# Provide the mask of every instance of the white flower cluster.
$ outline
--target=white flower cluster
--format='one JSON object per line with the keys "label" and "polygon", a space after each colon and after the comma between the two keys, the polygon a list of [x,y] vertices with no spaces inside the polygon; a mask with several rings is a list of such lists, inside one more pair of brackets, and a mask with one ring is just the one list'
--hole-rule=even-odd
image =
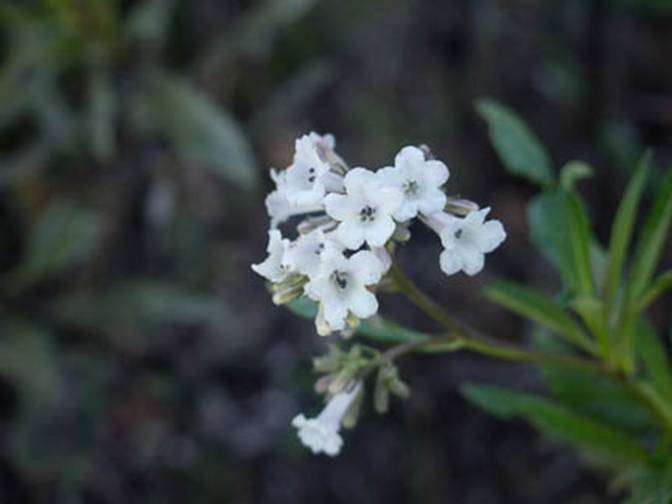
{"label": "white flower cluster", "polygon": [[[374,171],[359,167],[350,169],[335,151],[334,136],[311,133],[296,140],[293,162],[287,169],[270,172],[277,188],[267,196],[266,205],[271,222],[266,259],[251,268],[272,283],[274,303],[282,304],[304,294],[319,304],[316,325],[319,334],[328,335],[335,331],[349,332],[359,321],[377,314],[378,306],[375,289],[392,264],[390,243],[409,239],[409,225],[417,218],[438,234],[444,249],[440,257],[440,267],[447,276],[462,271],[471,276],[483,270],[485,254],[494,250],[507,237],[502,224],[498,220],[485,221],[489,208],[480,210],[475,203],[448,197],[443,189],[450,175],[445,164],[432,158],[423,148],[406,146],[395,156],[394,165]],[[334,395],[324,412],[314,420],[298,415],[293,422],[303,443],[317,453],[338,454],[342,441],[338,433],[341,420],[355,392]],[[295,216],[303,216],[297,227],[298,235],[293,241],[284,237],[278,227]]]}
{"label": "white flower cluster", "polygon": [[[417,217],[439,235],[444,248],[440,258],[440,267],[448,276],[461,271],[473,276],[483,269],[484,254],[493,251],[507,236],[500,221],[484,221],[489,209],[480,210],[459,200],[449,200],[442,188],[450,176],[445,163],[430,158],[418,147],[406,146],[396,155],[393,166],[373,171],[363,168],[349,168],[334,151],[335,143],[333,136],[311,133],[297,139],[293,162],[286,170],[271,172],[277,188],[265,200],[271,222],[267,260],[251,267],[274,284],[275,302],[284,303],[303,293],[318,302],[320,307],[316,323],[320,335],[342,330],[377,313],[378,303],[372,289],[389,269],[392,262],[386,247],[392,239],[406,239],[410,222]],[[298,226],[299,236],[292,241],[282,236],[278,226],[290,218],[299,215],[308,216]],[[455,208],[468,215],[464,217],[455,215]]]}

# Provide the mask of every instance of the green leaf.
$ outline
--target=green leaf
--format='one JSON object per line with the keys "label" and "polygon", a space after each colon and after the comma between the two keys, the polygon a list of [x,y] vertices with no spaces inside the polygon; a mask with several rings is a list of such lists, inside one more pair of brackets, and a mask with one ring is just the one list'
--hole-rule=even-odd
{"label": "green leaf", "polygon": [[176,4],[175,0],[144,0],[133,7],[128,16],[125,29],[129,38],[139,40],[142,44],[150,46],[155,49],[159,49],[164,46],[167,36],[170,21]]}
{"label": "green leaf", "polygon": [[648,152],[641,160],[624,194],[613,222],[611,233],[605,290],[605,294],[608,305],[612,304],[620,287],[626,255],[629,247],[637,215],[640,200],[644,190],[649,168],[651,156]]}
{"label": "green leaf", "polygon": [[634,258],[629,277],[629,288],[630,300],[639,297],[649,284],[663,251],[666,237],[672,218],[672,166],[665,177],[657,193],[651,210],[647,217],[641,236],[638,241],[634,254]]}
{"label": "green leaf", "polygon": [[550,400],[536,396],[496,387],[467,384],[461,387],[462,394],[475,405],[501,419],[510,419],[516,417],[524,418],[546,435],[575,444],[580,447],[622,461],[639,461],[645,457],[645,453],[638,443],[625,433],[577,413]]}
{"label": "green leaf", "polygon": [[254,187],[257,181],[256,165],[251,148],[241,127],[233,116],[213,103],[203,94],[186,81],[177,77],[164,73],[155,73],[148,81],[147,95],[140,98],[147,101],[150,125],[169,140],[176,151],[184,160],[201,164],[223,179],[246,189]]}
{"label": "green leaf", "polygon": [[566,313],[563,308],[550,299],[546,298],[543,294],[528,288],[507,281],[498,281],[487,286],[484,293],[489,300],[506,308],[526,318],[550,329],[565,339],[570,343],[576,345],[585,350],[592,353],[596,351],[595,346],[577,322]]}
{"label": "green leaf", "polygon": [[539,250],[556,266],[567,285],[575,292],[579,294],[593,294],[593,277],[591,269],[590,251],[592,240],[588,219],[582,203],[578,195],[561,190],[554,190],[545,192],[533,199],[528,208],[528,219],[532,241]]}
{"label": "green leaf", "polygon": [[576,184],[579,180],[592,177],[594,174],[594,170],[588,163],[581,161],[570,161],[563,166],[560,172],[560,187],[568,191],[574,190]]}
{"label": "green leaf", "polygon": [[[557,400],[573,411],[638,436],[651,436],[657,432],[657,418],[652,416],[648,409],[643,408],[637,397],[619,381],[596,370],[578,369],[568,373],[566,368],[555,365],[544,365],[539,367],[542,379]],[[566,355],[572,352],[560,341],[542,332],[536,332],[533,341],[535,348],[542,352]]]}
{"label": "green leaf", "polygon": [[607,321],[605,313],[604,304],[601,300],[593,296],[585,295],[580,295],[570,300],[570,305],[579,315],[594,336],[600,344],[601,354],[604,358],[609,355],[611,344]]}
{"label": "green leaf", "polygon": [[25,257],[15,274],[15,279],[20,287],[42,280],[51,275],[65,271],[88,256],[93,251],[99,235],[100,223],[98,215],[93,211],[69,201],[57,201],[46,208],[30,230],[28,237],[27,252]]}
{"label": "green leaf", "polygon": [[489,99],[482,99],[477,101],[476,108],[481,117],[487,122],[491,141],[501,161],[507,170],[512,174],[524,177],[532,182],[541,186],[547,186],[552,184],[554,177],[549,156],[544,148],[536,137],[513,111]]}
{"label": "green leaf", "polygon": [[[390,344],[396,344],[427,339],[431,337],[427,334],[410,329],[401,325],[383,318],[381,315],[362,321],[357,329],[358,333],[372,340]],[[302,296],[285,305],[292,313],[306,319],[314,319],[317,313],[317,303],[306,297]]]}
{"label": "green leaf", "polygon": [[630,470],[623,478],[628,481],[631,488],[631,493],[626,504],[670,504],[672,501],[672,464],[669,460],[648,462]]}
{"label": "green leaf", "polygon": [[37,405],[44,407],[57,404],[61,397],[61,374],[58,366],[57,353],[52,340],[52,335],[44,328],[25,320],[14,319],[3,322],[1,326],[2,337],[0,341],[0,373],[17,388],[19,399],[25,403],[21,406],[30,407]]}
{"label": "green leaf", "polygon": [[222,303],[205,293],[198,292],[177,284],[149,279],[133,279],[120,282],[107,287],[103,290],[91,292],[81,291],[60,299],[50,306],[51,313],[63,323],[81,330],[103,332],[120,344],[143,345],[146,341],[139,337],[142,333],[162,324],[190,325],[203,325],[210,324],[221,328],[230,314]]}
{"label": "green leaf", "polygon": [[644,319],[640,319],[636,326],[637,336],[635,339],[636,350],[643,363],[647,375],[654,386],[663,398],[670,404],[672,404],[672,368],[669,358],[668,351],[659,335],[653,326]]}
{"label": "green leaf", "polygon": [[635,308],[638,312],[645,309],[661,295],[665,293],[668,290],[672,289],[672,271],[666,271],[657,277],[643,293],[637,302]]}

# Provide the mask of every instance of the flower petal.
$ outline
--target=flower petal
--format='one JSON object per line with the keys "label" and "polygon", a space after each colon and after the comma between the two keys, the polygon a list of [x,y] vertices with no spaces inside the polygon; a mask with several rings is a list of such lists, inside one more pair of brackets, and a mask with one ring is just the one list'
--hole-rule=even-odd
{"label": "flower petal", "polygon": [[365,188],[377,183],[375,173],[365,168],[359,167],[350,170],[346,175],[344,181],[344,185],[348,193],[359,192]]}
{"label": "flower petal", "polygon": [[455,250],[456,253],[459,257],[462,263],[462,270],[468,275],[473,276],[480,272],[484,266],[484,254],[477,249],[474,245],[468,244],[464,244]]}
{"label": "flower petal", "polygon": [[384,272],[384,264],[376,256],[373,252],[364,250],[354,254],[349,260],[350,267],[363,285],[371,285],[379,282]]}
{"label": "flower petal", "polygon": [[492,251],[498,247],[506,238],[506,233],[502,224],[499,220],[492,220],[484,223],[481,227],[476,237],[477,244],[481,252],[487,253]]}
{"label": "flower petal", "polygon": [[379,306],[375,295],[363,287],[362,289],[358,289],[352,293],[350,300],[350,311],[357,317],[361,319],[366,319],[376,314]]}
{"label": "flower petal", "polygon": [[351,216],[353,211],[352,208],[351,199],[347,196],[339,194],[328,194],[324,200],[325,208],[326,213],[335,220],[341,221],[345,221]]}
{"label": "flower petal", "polygon": [[458,255],[454,250],[444,250],[440,256],[440,267],[443,272],[447,275],[452,275],[458,272],[462,269],[462,263],[461,259]]}
{"label": "flower petal", "polygon": [[370,246],[383,246],[391,237],[396,227],[395,223],[391,217],[382,216],[377,218],[375,222],[365,229],[366,233],[365,234],[366,240]]}
{"label": "flower petal", "polygon": [[429,160],[425,162],[424,171],[427,182],[436,187],[441,186],[446,183],[449,178],[449,171],[447,167],[443,162],[436,160]]}

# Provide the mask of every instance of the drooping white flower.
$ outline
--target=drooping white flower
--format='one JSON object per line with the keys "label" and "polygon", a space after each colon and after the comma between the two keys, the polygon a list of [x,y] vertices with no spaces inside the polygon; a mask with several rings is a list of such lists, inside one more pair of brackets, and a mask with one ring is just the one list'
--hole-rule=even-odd
{"label": "drooping white flower", "polygon": [[314,279],[319,274],[322,254],[326,248],[332,248],[339,251],[343,251],[343,246],[332,239],[329,235],[324,233],[322,229],[317,229],[307,234],[299,236],[295,241],[290,243],[283,257],[283,266],[290,270]]}
{"label": "drooping white flower", "polygon": [[328,215],[341,222],[335,232],[338,239],[350,249],[356,250],[365,242],[372,246],[383,246],[394,232],[396,225],[392,217],[402,203],[403,196],[400,190],[392,187],[382,187],[380,174],[361,168],[354,168],[347,173],[344,180],[346,194],[329,194],[325,199],[325,209]]}
{"label": "drooping white flower", "polygon": [[314,418],[307,418],[302,414],[297,415],[292,421],[292,426],[298,429],[298,436],[303,445],[310,449],[313,454],[324,453],[332,457],[339,454],[343,444],[343,440],[340,434],[341,423],[348,410],[360,392],[362,387],[360,381],[348,391],[341,392],[333,396],[319,415]]}
{"label": "drooping white flower", "polygon": [[375,295],[366,287],[379,282],[384,272],[384,266],[381,262],[372,252],[364,250],[356,253],[348,258],[338,249],[329,246],[322,252],[319,273],[305,285],[304,290],[307,295],[314,300],[320,302],[323,310],[324,319],[333,332],[345,329],[348,312],[361,319],[367,318],[375,314],[378,310],[378,303]]}
{"label": "drooping white flower", "polygon": [[285,170],[286,194],[290,203],[294,205],[313,205],[320,204],[327,191],[342,190],[342,177],[331,171],[331,166],[326,157],[326,151],[333,146],[333,137],[321,137],[315,133],[311,133],[296,140],[294,157],[292,165]]}
{"label": "drooping white flower", "polygon": [[496,249],[506,238],[506,233],[501,222],[497,220],[484,221],[491,208],[486,208],[469,213],[465,218],[459,218],[446,213],[432,215],[427,220],[428,224],[439,233],[444,250],[440,257],[440,267],[445,274],[451,275],[463,270],[467,275],[475,275],[483,269],[484,263],[484,255]]}
{"label": "drooping white flower", "polygon": [[445,164],[437,160],[426,160],[423,151],[419,148],[411,146],[406,146],[396,155],[394,167],[383,168],[379,172],[384,179],[385,184],[400,190],[403,195],[403,202],[394,214],[395,218],[401,222],[416,217],[419,211],[426,215],[441,212],[446,204],[447,198],[441,187],[449,179],[449,171]]}
{"label": "drooping white flower", "polygon": [[263,262],[250,266],[254,271],[260,275],[275,283],[282,281],[288,276],[289,270],[283,264],[283,258],[289,245],[289,241],[282,238],[280,231],[273,229],[268,232],[269,240],[267,248],[268,256]]}

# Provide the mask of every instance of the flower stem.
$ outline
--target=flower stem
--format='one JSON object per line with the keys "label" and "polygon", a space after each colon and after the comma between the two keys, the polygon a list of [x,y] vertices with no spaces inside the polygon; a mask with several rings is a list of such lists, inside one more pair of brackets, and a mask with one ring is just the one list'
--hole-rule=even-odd
{"label": "flower stem", "polygon": [[434,352],[441,351],[453,351],[464,348],[486,356],[509,361],[562,366],[596,372],[620,383],[644,406],[661,426],[666,436],[672,436],[672,419],[663,408],[646,393],[639,384],[633,382],[626,376],[602,362],[574,356],[548,354],[529,350],[518,345],[497,340],[484,334],[464,323],[451,317],[431,298],[416,285],[397,265],[393,264],[390,271],[390,275],[404,295],[423,312],[448,330],[448,334],[425,340],[410,342],[390,348],[380,356],[384,359],[393,360],[406,354],[416,351]]}

